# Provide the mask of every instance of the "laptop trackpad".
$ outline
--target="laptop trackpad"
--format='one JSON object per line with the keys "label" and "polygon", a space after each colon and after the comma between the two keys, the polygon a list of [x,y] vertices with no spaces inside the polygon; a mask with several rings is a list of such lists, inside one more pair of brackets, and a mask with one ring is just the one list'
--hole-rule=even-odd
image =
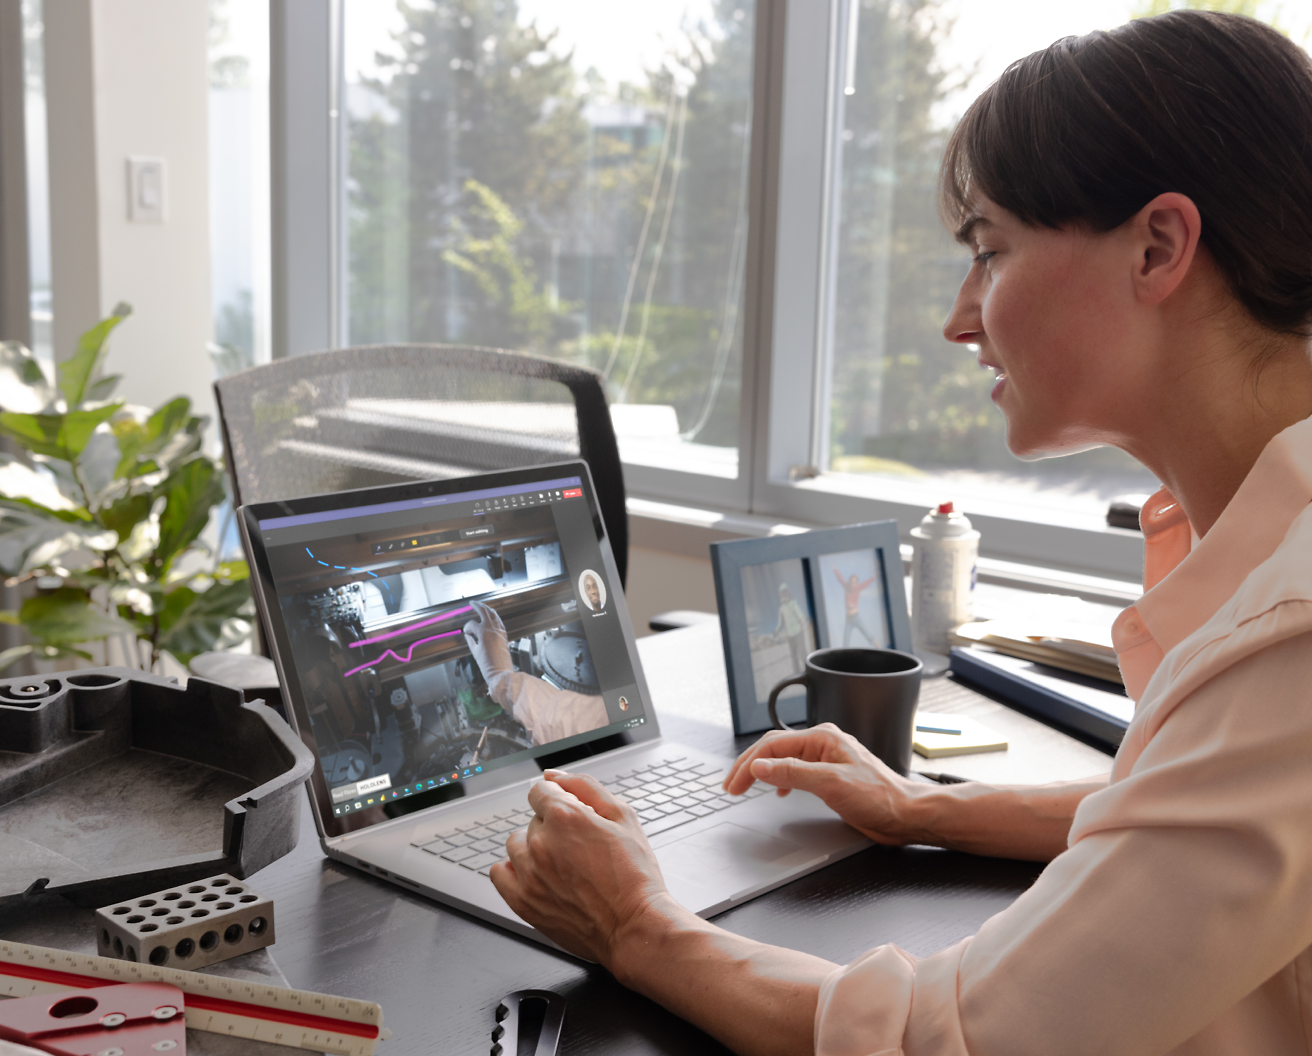
{"label": "laptop trackpad", "polygon": [[792,869],[802,848],[795,843],[732,823],[726,822],[657,848],[657,856],[671,893],[681,901],[680,892],[691,902],[699,901],[713,890],[721,897],[768,881],[773,877]]}

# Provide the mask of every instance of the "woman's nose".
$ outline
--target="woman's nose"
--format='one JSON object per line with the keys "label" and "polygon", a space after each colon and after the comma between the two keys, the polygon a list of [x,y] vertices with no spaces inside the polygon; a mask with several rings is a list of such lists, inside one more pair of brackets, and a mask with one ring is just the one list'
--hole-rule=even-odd
{"label": "woman's nose", "polygon": [[975,268],[973,268],[962,283],[943,329],[943,333],[946,340],[953,343],[977,343],[983,333],[982,314]]}

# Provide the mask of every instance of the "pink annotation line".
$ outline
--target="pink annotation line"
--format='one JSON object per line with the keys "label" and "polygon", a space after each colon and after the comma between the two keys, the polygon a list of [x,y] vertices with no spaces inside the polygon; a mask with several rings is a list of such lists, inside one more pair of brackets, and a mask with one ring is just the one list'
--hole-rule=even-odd
{"label": "pink annotation line", "polygon": [[421,639],[410,644],[404,657],[400,655],[391,649],[387,649],[377,658],[344,672],[343,678],[347,678],[358,672],[382,662],[389,654],[402,664],[411,662],[414,649],[418,646],[439,639],[464,633],[462,629],[457,629]]}
{"label": "pink annotation line", "polygon": [[452,610],[413,624],[370,638],[349,643],[350,648],[362,647],[368,645],[391,639],[458,615],[473,611],[473,606],[465,606],[465,607]]}

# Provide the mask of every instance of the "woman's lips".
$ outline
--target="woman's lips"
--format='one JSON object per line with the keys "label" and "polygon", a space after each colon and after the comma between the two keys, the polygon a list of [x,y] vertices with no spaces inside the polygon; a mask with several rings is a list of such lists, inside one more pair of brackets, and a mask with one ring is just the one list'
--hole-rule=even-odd
{"label": "woman's lips", "polygon": [[1000,395],[1006,384],[1007,378],[1006,373],[1000,372],[996,375],[994,384],[991,391],[991,398],[994,402],[998,401]]}

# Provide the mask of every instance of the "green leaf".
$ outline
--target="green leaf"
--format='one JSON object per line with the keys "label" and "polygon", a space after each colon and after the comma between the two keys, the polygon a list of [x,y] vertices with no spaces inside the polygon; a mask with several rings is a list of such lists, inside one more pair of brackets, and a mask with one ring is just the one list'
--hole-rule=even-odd
{"label": "green leaf", "polygon": [[92,410],[73,411],[66,414],[21,414],[13,412],[0,412],[0,433],[12,437],[33,453],[72,462],[83,450],[97,427],[115,415],[122,407],[122,403],[108,405]]}
{"label": "green leaf", "polygon": [[190,401],[185,397],[179,397],[161,406],[143,423],[123,417],[112,424],[122,456],[114,476],[121,479],[155,471],[159,468],[153,460],[142,456],[153,456],[162,452],[189,421]]}
{"label": "green leaf", "polygon": [[208,457],[201,456],[184,463],[172,472],[156,489],[155,494],[166,498],[165,506],[160,516],[160,536],[154,555],[157,577],[163,578],[173,560],[193,543],[207,525],[212,507],[224,498],[224,483],[221,469]]}
{"label": "green leaf", "polygon": [[135,526],[148,517],[154,500],[152,494],[126,495],[100,510],[100,518],[106,527],[116,532],[121,542],[127,540]]}
{"label": "green leaf", "polygon": [[50,592],[39,594],[26,600],[20,609],[20,623],[28,634],[49,646],[71,646],[94,641],[116,634],[136,635],[136,628],[118,617],[107,614],[94,606],[87,590],[66,586]]}
{"label": "green leaf", "polygon": [[248,564],[245,560],[236,560],[221,563],[218,567],[217,578],[230,581],[249,579],[250,572]]}
{"label": "green leaf", "polygon": [[16,342],[0,342],[0,406],[7,410],[22,413],[38,413],[54,411],[57,394],[43,368],[27,348]]}
{"label": "green leaf", "polygon": [[80,336],[76,353],[59,366],[59,385],[68,407],[72,409],[79,407],[83,402],[110,333],[122,320],[131,314],[132,308],[121,302],[113,309],[113,313]]}
{"label": "green leaf", "polygon": [[225,622],[241,615],[251,598],[248,581],[241,580],[229,583],[215,583],[201,593],[184,586],[177,587],[166,596],[164,606],[158,615],[161,631],[157,645],[185,664],[196,655],[210,650],[221,637]]}
{"label": "green leaf", "polygon": [[7,575],[16,575],[45,566],[67,552],[81,550],[104,552],[117,544],[117,535],[97,525],[78,519],[77,512],[47,510],[30,501],[0,498],[0,570]]}
{"label": "green leaf", "polygon": [[97,401],[109,399],[122,379],[122,375],[110,375],[91,383],[87,388],[85,395],[86,401]]}

